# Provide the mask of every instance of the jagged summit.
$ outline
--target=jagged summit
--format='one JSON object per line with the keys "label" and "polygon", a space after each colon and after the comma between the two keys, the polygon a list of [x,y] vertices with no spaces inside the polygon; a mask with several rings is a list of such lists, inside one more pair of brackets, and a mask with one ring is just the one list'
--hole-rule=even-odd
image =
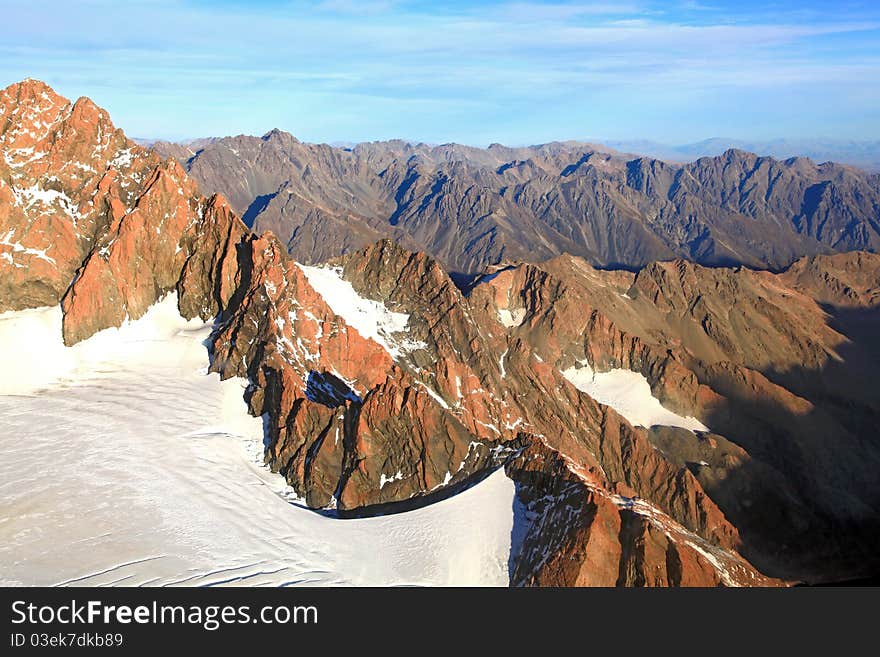
{"label": "jagged summit", "polygon": [[5,90],[11,95],[19,96],[25,98],[35,96],[44,93],[50,96],[61,99],[52,88],[45,82],[39,79],[33,78],[26,78],[20,81],[10,84]]}
{"label": "jagged summit", "polygon": [[0,180],[0,311],[63,303],[65,311],[65,340],[74,343],[102,328],[142,315],[162,294],[175,288],[181,277],[193,266],[192,253],[208,225],[223,218],[227,233],[236,222],[219,196],[210,201],[198,194],[198,188],[175,160],[165,160],[133,142],[114,126],[108,114],[85,97],[72,103],[38,81],[26,81],[0,91],[1,144],[3,151]]}
{"label": "jagged summit", "polygon": [[295,136],[290,133],[277,128],[273,128],[260,137],[264,141],[276,140],[285,143],[300,143]]}

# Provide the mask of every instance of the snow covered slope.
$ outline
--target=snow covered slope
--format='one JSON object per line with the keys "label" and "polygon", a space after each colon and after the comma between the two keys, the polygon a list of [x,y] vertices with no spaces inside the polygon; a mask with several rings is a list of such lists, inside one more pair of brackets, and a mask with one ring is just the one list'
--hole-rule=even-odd
{"label": "snow covered slope", "polygon": [[632,424],[647,427],[658,425],[674,426],[696,431],[708,431],[708,428],[695,418],[682,416],[662,406],[659,400],[652,395],[650,385],[642,374],[624,369],[613,369],[607,372],[596,372],[584,361],[561,372],[563,376],[577,388],[593,397],[596,401],[611,407]]}
{"label": "snow covered slope", "polygon": [[[248,416],[242,398],[243,380],[220,381],[216,374],[206,375],[207,355],[203,344],[210,327],[181,319],[172,294],[140,320],[102,332],[72,348],[61,347],[57,308],[0,315],[0,362],[16,364],[4,373],[0,414],[0,584],[9,585],[214,585],[218,584],[507,585],[515,486],[501,471],[455,497],[409,513],[357,520],[333,520],[288,502],[285,480],[262,467],[262,420]],[[43,367],[44,376],[24,376],[33,367]]]}
{"label": "snow covered slope", "polygon": [[394,359],[399,359],[403,353],[427,347],[424,343],[411,340],[406,335],[409,314],[390,311],[382,302],[364,298],[357,293],[350,282],[342,278],[342,270],[338,267],[321,267],[298,264],[312,286],[323,298],[333,312],[343,318],[349,326],[353,327],[364,337],[373,340],[382,346]]}

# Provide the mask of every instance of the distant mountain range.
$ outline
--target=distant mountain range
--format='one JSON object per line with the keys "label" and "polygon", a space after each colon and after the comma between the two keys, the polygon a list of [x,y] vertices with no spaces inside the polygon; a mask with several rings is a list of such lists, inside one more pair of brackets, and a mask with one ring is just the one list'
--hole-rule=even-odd
{"label": "distant mountain range", "polygon": [[154,143],[153,150],[179,160],[205,193],[222,193],[255,231],[270,230],[283,241],[291,255],[304,262],[317,262],[355,250],[385,236],[408,247],[428,252],[452,272],[475,275],[489,265],[511,260],[539,261],[568,252],[600,267],[637,269],[652,261],[682,257],[705,265],[742,265],[779,271],[801,256],[856,250],[876,251],[880,245],[880,176],[848,165],[815,162],[803,156],[782,160],[733,149],[683,165],[623,154],[604,146],[580,142],[560,142],[517,148],[493,144],[485,149],[453,144],[435,146],[398,141],[373,142],[344,147],[303,143],[284,131],[274,130],[260,137],[242,136],[203,140],[186,144]]}
{"label": "distant mountain range", "polygon": [[[573,145],[593,145],[598,151],[651,157],[669,162],[682,163],[705,157],[719,156],[729,149],[741,150],[778,159],[788,159],[794,157],[805,157],[819,163],[830,161],[857,167],[872,173],[880,172],[880,140],[848,140],[831,138],[750,140],[720,137],[715,137],[682,144],[673,144],[647,139],[606,139],[598,138],[566,142]],[[176,142],[194,149],[200,148],[218,139],[216,138],[201,138]],[[334,148],[354,148],[359,142],[339,141],[330,143]],[[136,138],[132,140],[144,146],[150,146],[165,140]]]}
{"label": "distant mountain range", "polygon": [[809,158],[817,162],[832,161],[859,167],[872,172],[880,171],[880,140],[844,140],[827,138],[811,139],[780,139],[756,141],[717,137],[687,144],[673,145],[647,140],[601,140],[608,146],[622,151],[636,153],[674,162],[684,162],[707,156],[716,156],[731,148],[747,151],[782,159],[800,156]]}

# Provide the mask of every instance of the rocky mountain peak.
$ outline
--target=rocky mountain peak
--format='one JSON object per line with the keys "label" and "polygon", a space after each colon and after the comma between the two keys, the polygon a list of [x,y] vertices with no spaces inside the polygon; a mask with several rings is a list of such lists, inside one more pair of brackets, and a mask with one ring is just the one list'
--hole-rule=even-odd
{"label": "rocky mountain peak", "polygon": [[806,292],[819,301],[840,306],[863,308],[870,308],[880,304],[880,254],[857,252],[850,253],[805,257],[795,262],[784,274],[788,283],[797,288]]}
{"label": "rocky mountain peak", "polygon": [[759,158],[759,156],[753,153],[737,148],[729,148],[722,153],[721,158],[728,163],[736,163],[734,162],[749,164],[753,165]]}
{"label": "rocky mountain peak", "polygon": [[3,289],[0,310],[63,303],[65,340],[70,344],[85,338],[98,330],[119,324],[123,319],[139,317],[162,295],[175,288],[196,244],[204,239],[204,232],[218,220],[226,223],[225,233],[240,223],[219,198],[210,203],[198,194],[198,187],[176,160],[164,160],[133,142],[114,126],[107,113],[85,97],[72,103],[38,81],[27,81],[0,91],[3,125],[0,135],[4,158],[0,165],[0,285]]}
{"label": "rocky mountain peak", "polygon": [[273,128],[264,134],[261,139],[268,142],[270,141],[279,143],[280,145],[289,144],[296,144],[300,143],[296,137],[290,133],[277,128]]}

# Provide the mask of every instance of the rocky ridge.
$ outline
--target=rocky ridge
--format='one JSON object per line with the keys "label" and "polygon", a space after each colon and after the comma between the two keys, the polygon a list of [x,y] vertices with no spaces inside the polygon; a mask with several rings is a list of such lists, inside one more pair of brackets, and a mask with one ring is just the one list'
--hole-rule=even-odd
{"label": "rocky ridge", "polygon": [[568,252],[599,266],[638,269],[653,261],[681,258],[713,266],[741,264],[778,271],[805,255],[861,250],[876,251],[880,245],[880,178],[852,167],[828,162],[817,164],[805,158],[775,159],[733,149],[683,165],[622,154],[600,145],[566,141],[517,149],[494,144],[485,149],[452,144],[433,146],[396,141],[363,143],[350,148],[303,143],[284,131],[274,130],[261,137],[241,136],[204,140],[188,145],[157,143],[152,148],[167,156],[176,157],[205,190],[227,194],[232,204],[257,231],[272,230],[296,259],[309,264],[352,252],[382,237],[391,237],[409,249],[429,252],[450,272],[469,275],[506,260],[538,262]]}
{"label": "rocky ridge", "polygon": [[0,91],[0,146],[4,152],[0,168],[0,233],[0,312],[61,303],[64,311],[64,340],[70,345],[102,329],[118,325],[127,318],[138,318],[164,294],[177,289],[181,294],[181,308],[187,316],[215,317],[231,292],[227,284],[233,274],[224,264],[246,229],[220,196],[205,198],[175,160],[164,160],[131,141],[113,125],[107,113],[84,97],[72,103],[41,82],[29,79]]}

